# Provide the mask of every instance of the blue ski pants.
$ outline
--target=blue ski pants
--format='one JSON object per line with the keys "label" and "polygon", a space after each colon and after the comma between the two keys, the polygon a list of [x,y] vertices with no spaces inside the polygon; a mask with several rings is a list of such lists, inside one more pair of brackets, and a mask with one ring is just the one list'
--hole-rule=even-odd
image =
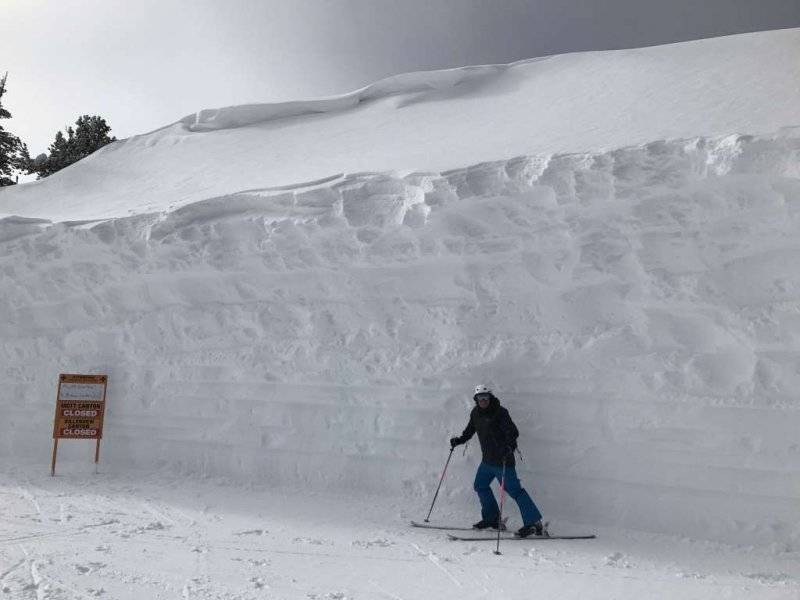
{"label": "blue ski pants", "polygon": [[[499,507],[490,486],[495,477],[500,482],[503,476],[503,467],[481,463],[475,476],[474,489],[480,498],[482,520],[497,521],[499,517]],[[541,520],[542,515],[530,496],[522,486],[514,467],[505,467],[505,492],[516,501],[522,517],[523,525],[529,525]]]}

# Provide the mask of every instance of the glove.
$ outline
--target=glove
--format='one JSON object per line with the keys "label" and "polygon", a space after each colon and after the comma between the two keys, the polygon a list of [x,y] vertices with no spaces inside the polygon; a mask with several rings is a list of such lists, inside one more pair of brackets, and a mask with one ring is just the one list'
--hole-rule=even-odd
{"label": "glove", "polygon": [[463,441],[461,437],[452,437],[450,440],[450,444],[451,448],[455,448],[457,446],[463,443]]}
{"label": "glove", "polygon": [[508,445],[504,448],[503,453],[504,451],[504,457],[508,458],[512,458],[514,454],[515,448],[510,445]]}

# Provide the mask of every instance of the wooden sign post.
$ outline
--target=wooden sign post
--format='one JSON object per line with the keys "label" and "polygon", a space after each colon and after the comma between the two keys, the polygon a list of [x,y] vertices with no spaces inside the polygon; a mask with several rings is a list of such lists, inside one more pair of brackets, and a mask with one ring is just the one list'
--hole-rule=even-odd
{"label": "wooden sign post", "polygon": [[51,477],[55,474],[58,444],[59,439],[96,439],[95,468],[99,460],[100,442],[102,435],[107,383],[107,375],[92,375],[60,374],[59,379],[53,435],[54,441],[51,468]]}

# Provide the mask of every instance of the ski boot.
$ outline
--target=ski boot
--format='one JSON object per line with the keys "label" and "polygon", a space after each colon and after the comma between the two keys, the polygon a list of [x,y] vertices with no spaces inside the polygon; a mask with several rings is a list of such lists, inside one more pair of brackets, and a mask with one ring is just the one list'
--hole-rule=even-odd
{"label": "ski boot", "polygon": [[515,537],[524,538],[532,536],[541,537],[550,537],[547,528],[548,523],[544,523],[540,520],[532,524],[524,526],[515,533]]}

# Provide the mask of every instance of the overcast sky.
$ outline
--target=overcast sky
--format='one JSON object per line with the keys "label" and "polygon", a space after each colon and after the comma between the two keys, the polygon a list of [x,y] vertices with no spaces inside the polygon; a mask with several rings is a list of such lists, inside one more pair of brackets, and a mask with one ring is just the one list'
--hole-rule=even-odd
{"label": "overcast sky", "polygon": [[570,51],[634,47],[751,31],[800,26],[800,0],[46,0],[0,0],[0,73],[10,71],[4,103],[15,118],[2,124],[27,142],[33,155],[46,150],[56,131],[83,114],[102,114],[120,138],[152,130],[203,108],[314,97],[343,93],[394,73],[477,64],[500,63]]}

